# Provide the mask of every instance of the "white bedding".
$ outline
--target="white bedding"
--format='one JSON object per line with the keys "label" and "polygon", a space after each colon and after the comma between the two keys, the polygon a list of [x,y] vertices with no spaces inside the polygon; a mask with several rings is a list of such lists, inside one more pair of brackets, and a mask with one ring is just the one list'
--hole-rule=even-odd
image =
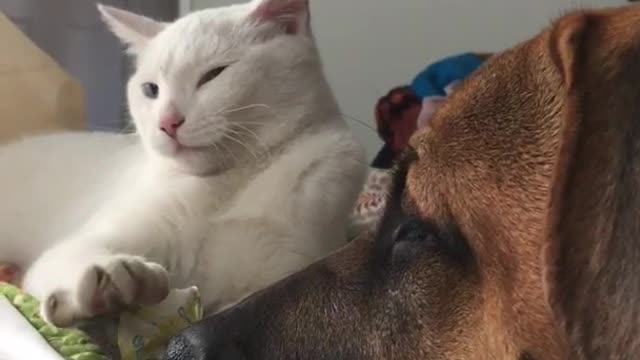
{"label": "white bedding", "polygon": [[0,295],[0,360],[29,360],[33,359],[44,360],[64,360],[55,350],[53,350],[46,341],[36,330],[14,307],[4,296]]}

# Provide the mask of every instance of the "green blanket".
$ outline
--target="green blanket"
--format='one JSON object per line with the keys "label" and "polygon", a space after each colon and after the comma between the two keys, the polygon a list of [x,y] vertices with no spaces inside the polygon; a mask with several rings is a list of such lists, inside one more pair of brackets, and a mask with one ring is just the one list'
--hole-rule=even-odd
{"label": "green blanket", "polygon": [[[66,360],[104,360],[108,359],[133,360],[142,358],[149,359],[160,359],[169,339],[191,324],[202,319],[203,313],[197,288],[178,289],[172,290],[167,298],[161,303],[153,306],[143,307],[131,312],[126,312],[117,317],[114,322],[101,322],[85,328],[86,332],[76,329],[60,329],[45,323],[39,313],[39,301],[12,285],[0,282],[0,296],[4,296],[33,326],[50,345]],[[110,328],[114,331],[103,331]]]}
{"label": "green blanket", "polygon": [[0,295],[6,297],[9,301],[29,322],[51,346],[54,349],[64,358],[70,360],[107,360],[108,358],[92,340],[88,335],[77,329],[60,329],[45,323],[39,314],[39,302],[33,297],[22,292],[14,286],[6,283],[0,283]]}

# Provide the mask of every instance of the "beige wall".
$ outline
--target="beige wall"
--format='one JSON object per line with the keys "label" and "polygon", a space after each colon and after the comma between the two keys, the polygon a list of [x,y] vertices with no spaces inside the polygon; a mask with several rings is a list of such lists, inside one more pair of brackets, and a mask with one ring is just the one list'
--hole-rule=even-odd
{"label": "beige wall", "polygon": [[213,6],[219,6],[231,4],[240,2],[242,1],[224,0],[191,0],[191,5],[193,9],[199,9],[208,7]]}
{"label": "beige wall", "polygon": [[[84,90],[88,125],[91,129],[120,131],[126,124],[125,119],[128,115],[125,102],[125,84],[129,74],[128,60],[123,53],[121,44],[99,18],[96,2],[117,6],[156,18],[168,20],[175,18],[178,11],[175,0],[0,0],[0,11],[10,18],[25,34],[75,78],[80,82]],[[0,52],[6,50],[0,47]]]}
{"label": "beige wall", "polygon": [[[373,126],[373,114],[375,102],[392,87],[409,82],[415,74],[430,62],[457,52],[472,51],[495,51],[511,45],[533,34],[566,9],[579,6],[602,6],[624,4],[625,0],[311,0],[314,28],[325,63],[327,74],[345,113],[367,122]],[[354,123],[354,127],[372,155],[379,149],[379,141],[374,131]],[[193,9],[239,2],[231,0],[182,0],[186,2],[192,1]]]}

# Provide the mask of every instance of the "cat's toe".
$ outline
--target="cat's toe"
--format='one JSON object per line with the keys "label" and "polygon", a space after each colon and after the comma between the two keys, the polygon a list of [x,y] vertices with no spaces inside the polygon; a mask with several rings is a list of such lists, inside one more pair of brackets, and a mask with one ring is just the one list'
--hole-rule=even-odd
{"label": "cat's toe", "polygon": [[64,290],[57,290],[44,297],[41,306],[41,314],[48,323],[60,327],[67,327],[98,316],[117,314],[125,309],[141,305],[153,305],[163,301],[169,294],[169,284],[167,271],[161,266],[138,257],[121,256],[112,258],[100,265],[94,265],[87,268],[69,287]]}
{"label": "cat's toe", "polygon": [[142,265],[144,265],[137,274],[141,275],[141,281],[136,298],[138,303],[144,305],[154,305],[166,299],[169,293],[169,277],[165,268],[158,264],[146,262]]}
{"label": "cat's toe", "polygon": [[55,292],[46,297],[41,303],[40,312],[43,319],[50,324],[59,327],[67,327],[73,325],[77,318],[76,310],[73,307],[69,300],[68,293],[61,291],[55,291]]}
{"label": "cat's toe", "polygon": [[112,282],[118,293],[117,299],[127,306],[148,305],[152,305],[160,302],[165,299],[169,291],[169,286],[168,275],[165,269],[161,266],[157,264],[149,262],[137,257],[123,257],[108,264],[105,268],[105,272]]}
{"label": "cat's toe", "polygon": [[114,310],[114,302],[106,299],[112,298],[115,299],[115,290],[111,284],[108,276],[100,266],[92,266],[82,272],[77,281],[73,281],[65,287],[64,285],[42,298],[40,309],[41,315],[46,322],[58,327],[67,327],[75,325],[79,322],[90,318],[108,313]]}

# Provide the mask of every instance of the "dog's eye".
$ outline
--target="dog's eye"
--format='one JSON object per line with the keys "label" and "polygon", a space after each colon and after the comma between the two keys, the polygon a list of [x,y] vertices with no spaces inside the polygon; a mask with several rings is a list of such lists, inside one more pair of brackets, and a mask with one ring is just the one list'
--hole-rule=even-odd
{"label": "dog's eye", "polygon": [[416,258],[425,251],[435,250],[439,248],[440,240],[436,227],[419,219],[412,218],[405,221],[399,225],[392,235],[393,239],[393,244],[392,257],[394,263],[404,263]]}
{"label": "dog's eye", "polygon": [[403,263],[416,258],[423,254],[438,255],[442,255],[457,262],[465,264],[470,262],[473,258],[471,250],[468,243],[460,233],[453,227],[447,227],[444,231],[430,222],[417,218],[409,218],[400,224],[393,233],[393,243],[392,258],[395,263]]}
{"label": "dog's eye", "polygon": [[200,88],[201,86],[214,79],[222,73],[228,66],[220,66],[215,68],[214,68],[205,73],[200,79],[197,84],[197,88]]}
{"label": "dog's eye", "polygon": [[436,245],[438,241],[437,236],[437,230],[434,226],[419,219],[411,218],[400,224],[393,234],[393,239],[395,244],[402,242],[420,242],[429,245]]}
{"label": "dog's eye", "polygon": [[411,218],[401,223],[393,234],[393,240],[395,244],[402,241],[416,242],[418,241],[422,242],[425,241],[429,242],[434,240],[436,230],[434,226],[419,219]]}

